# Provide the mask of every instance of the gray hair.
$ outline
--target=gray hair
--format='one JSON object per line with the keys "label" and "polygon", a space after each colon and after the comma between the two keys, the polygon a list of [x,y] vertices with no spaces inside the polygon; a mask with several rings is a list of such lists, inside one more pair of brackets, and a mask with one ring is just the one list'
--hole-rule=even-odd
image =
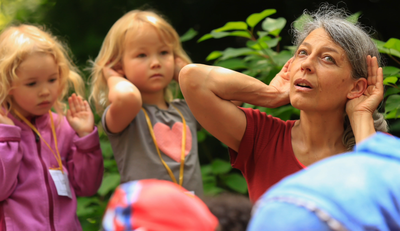
{"label": "gray hair", "polygon": [[[375,44],[370,37],[370,36],[359,23],[353,23],[346,19],[351,15],[346,12],[347,11],[328,4],[326,3],[321,5],[317,12],[311,13],[305,10],[303,13],[303,19],[301,25],[296,27],[292,23],[292,30],[294,37],[294,44],[298,47],[311,32],[316,29],[322,28],[328,33],[332,40],[334,42],[340,46],[345,52],[352,68],[352,76],[354,79],[367,78],[368,74],[367,56],[376,57],[380,66],[381,66],[381,56]],[[352,149],[355,144],[355,138],[349,121],[346,114],[346,117],[344,127],[345,131],[343,135],[343,143],[349,150]],[[388,127],[383,115],[376,110],[373,115],[375,130],[377,131],[388,132]]]}

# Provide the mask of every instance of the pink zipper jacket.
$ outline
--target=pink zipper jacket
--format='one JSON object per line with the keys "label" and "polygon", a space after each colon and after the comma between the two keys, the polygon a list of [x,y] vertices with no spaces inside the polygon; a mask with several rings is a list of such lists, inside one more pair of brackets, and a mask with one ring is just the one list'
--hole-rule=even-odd
{"label": "pink zipper jacket", "polygon": [[[52,231],[73,231],[82,229],[76,214],[77,201],[75,196],[90,196],[96,193],[102,181],[104,167],[97,128],[89,135],[79,138],[64,116],[59,124],[57,114],[53,114],[59,151],[61,156],[64,171],[68,174],[72,198],[58,195],[54,182],[49,172],[49,168],[58,166],[57,161],[53,154],[41,139],[24,123],[18,120],[10,114],[8,115],[14,122],[16,126],[0,124],[0,230],[15,231],[29,230]],[[32,123],[55,152],[55,145],[51,129],[49,113],[36,118]]]}

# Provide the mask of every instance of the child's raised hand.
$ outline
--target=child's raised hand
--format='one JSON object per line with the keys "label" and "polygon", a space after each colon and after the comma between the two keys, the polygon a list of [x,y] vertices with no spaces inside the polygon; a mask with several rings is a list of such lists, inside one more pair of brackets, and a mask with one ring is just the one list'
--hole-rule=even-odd
{"label": "child's raised hand", "polygon": [[120,64],[116,64],[114,67],[110,67],[106,65],[103,69],[103,74],[105,78],[106,82],[107,81],[109,77],[113,76],[124,77],[124,73]]}
{"label": "child's raised hand", "polygon": [[181,69],[188,64],[190,63],[188,63],[181,58],[180,57],[176,57],[175,60],[175,66],[174,75],[173,79],[179,83],[179,74]]}
{"label": "child's raised hand", "polygon": [[67,112],[67,119],[71,127],[76,131],[80,138],[81,137],[86,136],[92,132],[94,127],[94,117],[92,112],[87,101],[83,100],[80,96],[76,96],[75,94],[72,94],[72,96],[68,98],[68,101],[70,108]]}
{"label": "child's raised hand", "polygon": [[13,121],[9,118],[8,118],[3,110],[0,110],[0,124],[15,125]]}

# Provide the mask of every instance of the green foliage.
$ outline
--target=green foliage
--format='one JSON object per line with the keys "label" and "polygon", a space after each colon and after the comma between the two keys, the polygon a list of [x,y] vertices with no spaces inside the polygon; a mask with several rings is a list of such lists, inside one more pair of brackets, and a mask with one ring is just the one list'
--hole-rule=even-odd
{"label": "green foliage", "polygon": [[[280,51],[279,44],[281,40],[280,33],[286,24],[286,19],[282,18],[271,18],[270,16],[276,13],[276,9],[267,9],[261,12],[253,14],[248,17],[245,22],[228,22],[222,27],[213,30],[208,34],[201,37],[197,42],[201,42],[211,38],[218,39],[228,36],[235,36],[247,38],[248,40],[243,48],[233,48],[229,47],[222,51],[213,51],[207,56],[206,61],[214,61],[214,65],[220,66],[241,72],[259,79],[267,84],[271,81],[274,76],[279,72],[286,62],[293,54],[294,47],[289,46]],[[282,108],[270,109],[266,109],[261,107],[245,104],[244,107],[250,107],[259,109],[263,111],[268,110],[269,113],[284,119],[296,118],[299,114],[293,107],[289,105]]]}
{"label": "green foliage", "polygon": [[[385,66],[383,69],[384,78],[384,82],[383,82],[386,87],[386,91],[384,96],[385,98],[385,119],[396,119],[400,118],[400,94],[399,96],[400,88],[399,82],[400,74],[400,70],[398,67],[390,66]],[[386,42],[381,41],[377,40],[374,40],[378,48],[380,53],[388,55],[394,62],[400,65],[399,57],[400,59],[400,40],[396,38],[391,38]],[[400,131],[399,127],[391,127],[391,131]]]}
{"label": "green foliage", "polygon": [[246,182],[244,178],[240,173],[234,172],[229,162],[225,160],[219,159],[215,159],[209,164],[201,166],[201,171],[203,180],[204,194],[207,195],[216,195],[222,192],[227,191],[232,191],[244,194],[248,193],[247,192],[247,186]]}

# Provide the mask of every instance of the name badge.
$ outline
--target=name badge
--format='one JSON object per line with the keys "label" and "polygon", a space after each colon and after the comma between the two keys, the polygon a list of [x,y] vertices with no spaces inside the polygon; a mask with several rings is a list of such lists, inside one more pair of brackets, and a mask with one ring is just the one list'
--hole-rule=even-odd
{"label": "name badge", "polygon": [[72,196],[69,185],[69,181],[66,173],[63,174],[60,170],[55,170],[51,169],[49,170],[56,187],[58,195],[63,196],[67,196],[72,199]]}

